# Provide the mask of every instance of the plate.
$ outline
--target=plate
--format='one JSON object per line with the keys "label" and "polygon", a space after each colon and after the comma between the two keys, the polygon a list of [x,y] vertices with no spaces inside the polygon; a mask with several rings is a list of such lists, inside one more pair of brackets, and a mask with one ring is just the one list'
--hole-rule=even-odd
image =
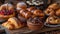
{"label": "plate", "polygon": [[48,27],[60,27],[60,24],[52,25],[45,22],[44,25]]}

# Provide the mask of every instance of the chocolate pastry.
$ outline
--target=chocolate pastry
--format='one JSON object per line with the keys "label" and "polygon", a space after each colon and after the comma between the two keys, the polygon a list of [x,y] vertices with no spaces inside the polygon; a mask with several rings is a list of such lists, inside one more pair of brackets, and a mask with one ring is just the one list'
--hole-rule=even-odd
{"label": "chocolate pastry", "polygon": [[43,27],[43,23],[42,20],[41,22],[39,18],[35,17],[36,18],[31,18],[27,21],[27,25],[30,30],[38,30],[42,28]]}

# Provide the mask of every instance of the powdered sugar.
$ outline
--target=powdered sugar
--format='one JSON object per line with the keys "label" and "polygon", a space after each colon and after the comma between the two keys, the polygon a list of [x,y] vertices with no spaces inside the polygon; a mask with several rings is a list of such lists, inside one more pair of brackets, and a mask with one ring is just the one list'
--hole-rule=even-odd
{"label": "powdered sugar", "polygon": [[19,2],[19,3],[16,4],[22,6],[25,5],[27,5],[23,2]]}

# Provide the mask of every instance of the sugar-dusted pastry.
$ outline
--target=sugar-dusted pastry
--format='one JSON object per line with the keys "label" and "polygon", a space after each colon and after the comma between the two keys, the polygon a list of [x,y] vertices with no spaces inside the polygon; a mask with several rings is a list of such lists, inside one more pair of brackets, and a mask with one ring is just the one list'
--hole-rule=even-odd
{"label": "sugar-dusted pastry", "polygon": [[24,26],[25,25],[16,18],[14,17],[10,18],[9,18],[7,22],[6,22],[1,25],[8,29],[18,29]]}
{"label": "sugar-dusted pastry", "polygon": [[17,11],[18,13],[19,11],[19,10],[23,9],[27,9],[27,7],[26,3],[22,2],[18,2],[20,3],[17,3],[17,9],[16,7]]}

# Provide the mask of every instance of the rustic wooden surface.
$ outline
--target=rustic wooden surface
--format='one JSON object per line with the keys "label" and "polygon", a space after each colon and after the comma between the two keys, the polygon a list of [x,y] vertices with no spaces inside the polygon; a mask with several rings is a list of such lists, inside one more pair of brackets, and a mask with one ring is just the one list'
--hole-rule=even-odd
{"label": "rustic wooden surface", "polygon": [[45,32],[49,31],[58,30],[60,29],[60,27],[52,28],[48,27],[44,27],[44,28],[38,31],[34,31],[30,30],[26,27],[23,28],[15,30],[8,30],[10,34],[18,34],[16,33],[21,34],[33,34]]}

